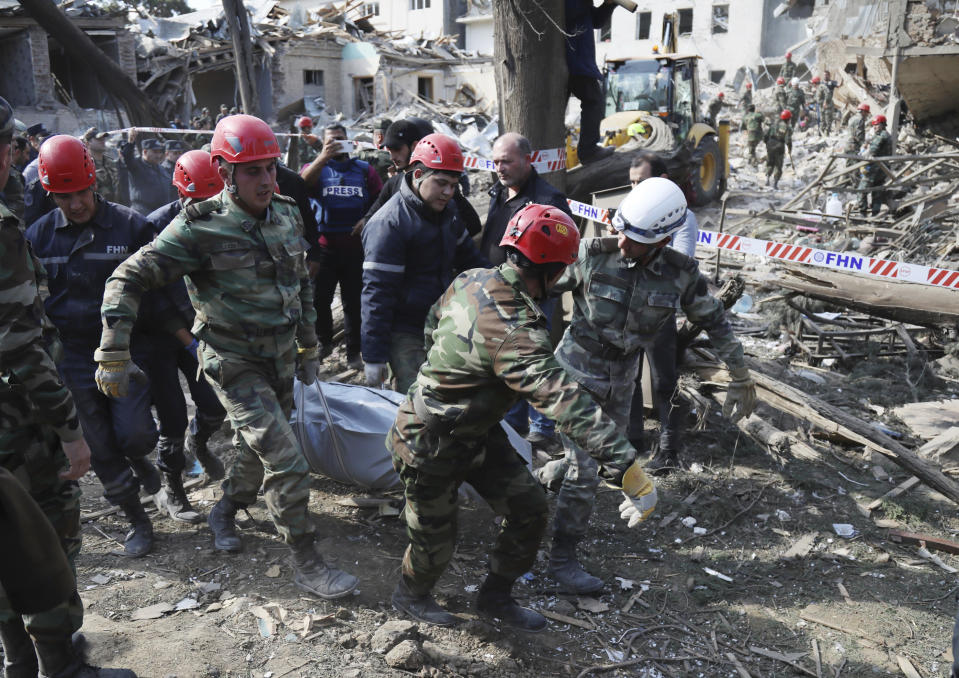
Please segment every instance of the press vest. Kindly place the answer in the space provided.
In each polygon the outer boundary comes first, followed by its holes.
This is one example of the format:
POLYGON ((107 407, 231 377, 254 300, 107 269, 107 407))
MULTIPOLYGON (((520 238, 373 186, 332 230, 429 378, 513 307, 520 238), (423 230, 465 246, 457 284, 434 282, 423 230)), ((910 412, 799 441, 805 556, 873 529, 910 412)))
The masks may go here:
POLYGON ((330 160, 322 170, 318 185, 310 201, 315 212, 321 233, 335 233, 350 232, 356 223, 364 216, 369 200, 368 179, 369 163, 352 158, 342 162, 330 160))

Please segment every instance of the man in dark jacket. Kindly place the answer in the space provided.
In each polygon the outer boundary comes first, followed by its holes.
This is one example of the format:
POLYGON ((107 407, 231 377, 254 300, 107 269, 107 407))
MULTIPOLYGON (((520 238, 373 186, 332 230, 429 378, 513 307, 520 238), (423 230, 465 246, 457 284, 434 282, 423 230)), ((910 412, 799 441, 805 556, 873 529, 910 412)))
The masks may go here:
POLYGON ((137 156, 137 130, 132 130, 128 133, 127 142, 121 143, 120 150, 122 162, 129 176, 131 208, 144 217, 177 197, 172 188, 172 173, 168 173, 161 165, 164 155, 164 144, 156 139, 147 139, 142 142, 140 156, 137 156))
MULTIPOLYGON (((411 165, 410 159, 417 143, 424 137, 433 132, 432 124, 420 118, 410 118, 394 122, 387 130, 384 139, 384 145, 389 152, 397 171, 384 185, 377 199, 366 212, 364 221, 358 224, 355 232, 359 233, 365 224, 395 193, 399 192, 403 174, 411 165)), ((471 236, 478 234, 481 229, 481 223, 478 215, 461 190, 457 190, 453 198, 454 205, 471 236)))
POLYGON ((566 39, 566 57, 568 72, 568 93, 580 100, 581 106, 580 134, 577 149, 579 161, 584 164, 595 162, 613 153, 613 147, 599 147, 600 134, 599 130, 605 107, 601 84, 602 76, 596 64, 594 29, 609 22, 616 5, 609 0, 605 0, 601 6, 595 7, 592 0, 565 0, 566 18, 566 32, 571 36, 566 39))
POLYGON ((364 255, 362 305, 362 356, 366 365, 367 384, 379 386, 387 379, 387 363, 392 369, 400 392, 407 391, 425 357, 423 329, 427 312, 459 272, 476 267, 486 267, 490 264, 477 250, 451 202, 464 166, 463 155, 456 140, 441 134, 431 134, 421 140, 412 154, 410 171, 403 174, 400 189, 373 218, 363 232, 364 255))
MULTIPOLYGON (((490 197, 489 210, 480 246, 481 253, 489 259, 494 267, 506 262, 505 250, 500 244, 508 223, 517 212, 532 203, 555 206, 572 217, 565 195, 540 177, 531 162, 532 149, 529 140, 517 133, 506 133, 497 139, 493 146, 492 160, 496 168, 498 180, 489 191, 490 197)), ((548 453, 562 452, 562 445, 555 435, 554 423, 524 401, 520 401, 506 414, 506 420, 520 432, 529 431, 528 440, 536 447, 548 453)), ((554 302, 548 301, 541 306, 549 321, 551 316, 554 302)))

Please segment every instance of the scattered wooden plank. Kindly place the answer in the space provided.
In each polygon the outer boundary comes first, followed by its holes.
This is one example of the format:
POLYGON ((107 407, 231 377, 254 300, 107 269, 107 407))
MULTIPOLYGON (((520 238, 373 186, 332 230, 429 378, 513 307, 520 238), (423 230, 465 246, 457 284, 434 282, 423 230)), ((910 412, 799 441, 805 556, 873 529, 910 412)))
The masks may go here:
POLYGON ((854 601, 851 598, 848 591, 844 585, 842 581, 838 581, 837 586, 845 602, 850 605, 854 605, 854 601))
POLYGON ((752 678, 751 674, 748 671, 734 653, 730 652, 726 652, 726 657, 732 662, 736 669, 739 674, 740 678, 752 678))
POLYGON ((909 659, 902 655, 897 655, 896 659, 900 669, 907 678, 922 678, 909 659))
POLYGON ((940 462, 943 457, 950 456, 959 450, 959 426, 952 426, 922 445, 917 452, 920 457, 940 462))
POLYGON ((924 543, 927 548, 948 553, 955 555, 959 555, 959 543, 931 536, 897 530, 891 530, 888 535, 891 540, 897 543, 903 543, 920 545, 924 543))
POLYGON ((821 654, 817 638, 812 640, 813 654, 815 659, 816 665, 816 670, 817 678, 822 678, 822 665, 821 654))
POLYGON ((595 630, 595 626, 588 622, 572 617, 546 610, 540 610, 541 614, 549 619, 563 623, 573 625, 588 630, 595 630))
POLYGON ((818 624, 856 637, 879 646, 883 646, 883 641, 872 636, 856 628, 851 628, 840 623, 818 617, 804 611, 799 614, 801 619, 809 622, 818 624))
POLYGON ((811 550, 818 536, 818 532, 810 532, 799 538, 783 555, 783 559, 800 559, 805 557, 811 550))
POLYGON ((796 660, 804 656, 809 653, 793 653, 789 655, 755 646, 749 646, 750 652, 764 657, 782 662, 789 665, 799 671, 814 678, 819 678, 816 673, 797 663, 796 660))
POLYGON ((869 511, 879 508, 884 500, 895 498, 903 494, 917 485, 921 481, 917 476, 912 476, 870 503, 865 507, 869 511))
POLYGON ((950 574, 956 574, 959 570, 947 564, 940 558, 929 551, 925 546, 921 546, 917 551, 918 555, 922 558, 932 563, 944 571, 950 574))

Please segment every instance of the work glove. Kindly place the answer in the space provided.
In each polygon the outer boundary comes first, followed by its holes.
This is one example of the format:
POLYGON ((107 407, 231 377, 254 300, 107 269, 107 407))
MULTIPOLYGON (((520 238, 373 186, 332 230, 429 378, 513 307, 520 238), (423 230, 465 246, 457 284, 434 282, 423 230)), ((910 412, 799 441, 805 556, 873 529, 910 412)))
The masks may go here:
POLYGON ((319 354, 318 346, 302 347, 297 349, 297 353, 295 371, 296 378, 304 384, 308 386, 313 384, 318 378, 320 369, 319 354))
POLYGON ((727 394, 723 409, 723 415, 735 422, 744 417, 748 417, 754 411, 756 396, 755 383, 751 377, 748 368, 744 367, 733 368, 729 370, 732 379, 727 388, 727 394))
POLYGON ((627 521, 629 527, 631 528, 643 521, 654 511, 657 503, 657 490, 637 460, 624 473, 622 481, 622 492, 625 499, 619 507, 621 518, 627 521))
POLYGON ((95 381, 98 389, 105 395, 112 398, 126 398, 129 392, 129 382, 131 378, 141 384, 146 384, 148 380, 143 372, 131 359, 129 351, 104 351, 97 349, 94 355, 94 360, 99 363, 95 375, 95 381))
POLYGON ((389 374, 387 363, 366 363, 364 370, 367 385, 378 388, 382 387, 383 383, 387 381, 389 374))

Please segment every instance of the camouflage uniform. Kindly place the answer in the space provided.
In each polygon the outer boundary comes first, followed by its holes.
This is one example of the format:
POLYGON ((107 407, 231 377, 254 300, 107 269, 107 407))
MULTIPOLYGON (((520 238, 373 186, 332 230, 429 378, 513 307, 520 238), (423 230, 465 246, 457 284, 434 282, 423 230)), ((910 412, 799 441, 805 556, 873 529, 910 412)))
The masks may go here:
POLYGON ((820 121, 820 133, 830 134, 836 111, 833 99, 833 91, 837 85, 834 81, 825 81, 820 83, 816 91, 816 101, 819 109, 820 121))
POLYGON ((388 151, 375 149, 362 149, 357 154, 357 158, 367 162, 373 167, 384 183, 389 179, 389 168, 393 166, 393 161, 388 151))
MULTIPOLYGON (((624 436, 629 422, 631 401, 644 347, 650 345, 665 323, 675 322, 676 311, 681 309, 692 322, 706 330, 718 354, 730 368, 745 367, 743 349, 727 320, 722 302, 708 293, 706 281, 699 272, 696 260, 667 247, 645 266, 621 256, 615 238, 595 238, 582 241, 578 259, 558 282, 553 292, 573 291, 574 308, 571 322, 556 350, 556 357, 560 365, 595 398, 624 436)), ((588 452, 571 440, 565 439, 565 459, 548 462, 538 473, 540 480, 549 485, 563 479, 556 506, 555 531, 574 540, 582 539, 586 534, 598 484, 597 465, 588 452)))
POLYGON ((97 191, 106 200, 112 202, 123 203, 120 199, 119 172, 117 162, 105 153, 99 161, 94 156, 93 158, 96 171, 96 182, 97 191))
MULTIPOLYGON (((0 465, 12 473, 37 502, 55 529, 75 576, 75 560, 81 548, 79 489, 77 482, 60 479, 58 473, 69 465, 59 442, 79 440, 82 434, 72 396, 59 377, 56 367, 42 345, 44 311, 37 287, 39 267, 19 227, 19 220, 0 203, 0 251, 3 257, 0 272, 0 405, 0 465)), ((36 638, 67 637, 81 627, 83 615, 82 603, 75 589, 67 600, 47 611, 23 616, 23 625, 36 638)), ((18 617, 5 593, 0 588, 0 621, 6 637, 9 628, 15 628, 18 617)))
POLYGON ((203 373, 229 414, 238 455, 223 484, 224 496, 242 507, 252 504, 262 483, 265 489, 267 507, 281 537, 290 545, 314 533, 308 511, 309 487, 308 466, 289 423, 293 400, 293 376, 297 347, 316 347, 315 313, 307 269, 301 219, 294 200, 276 194, 264 220, 257 220, 240 208, 225 189, 219 196, 187 207, 151 242, 118 267, 107 283, 102 309, 104 328, 100 349, 106 351, 126 350, 142 292, 186 276, 187 288, 197 316, 191 332, 200 340, 199 360, 203 373))
POLYGON ((791 152, 792 140, 792 130, 789 124, 781 119, 776 119, 767 129, 764 136, 767 151, 766 168, 767 184, 771 176, 777 185, 781 177, 784 158, 787 147, 791 152))
POLYGON ((496 513, 505 516, 490 557, 490 572, 513 581, 531 568, 548 519, 544 492, 509 443, 498 422, 512 405, 523 397, 555 422, 556 426, 593 454, 607 476, 617 480, 635 458, 635 452, 589 394, 569 377, 554 358, 545 317, 516 270, 508 263, 492 269, 476 269, 460 274, 430 311, 426 323, 427 357, 386 439, 395 467, 404 483, 407 501, 407 531, 410 541, 401 566, 405 583, 415 595, 427 594, 444 571, 454 550, 457 490, 463 482, 470 482, 496 513))
MULTIPOLYGON (((844 152, 848 154, 858 154, 865 141, 866 127, 866 121, 867 117, 861 112, 857 111, 849 120, 846 127, 848 134, 844 152)), ((847 164, 852 161, 847 161, 847 164)))
POLYGON ((787 108, 787 90, 785 86, 776 84, 773 94, 775 102, 779 112, 787 108))
POLYGON ((792 118, 788 121, 791 128, 798 124, 801 112, 803 111, 806 103, 805 94, 800 87, 794 87, 789 90, 786 96, 786 109, 792 113, 792 118))
POLYGON ((746 115, 743 120, 743 124, 747 132, 747 144, 749 157, 752 161, 756 161, 756 148, 763 139, 763 125, 765 118, 762 113, 755 111, 746 115))
POLYGON ((3 201, 10 211, 19 219, 23 218, 25 206, 24 200, 25 186, 22 172, 11 165, 9 171, 8 179, 6 184, 2 189, 3 197, 3 201))
MULTIPOLYGON (((869 209, 869 195, 872 195, 871 213, 874 217, 880 211, 881 205, 886 201, 886 191, 876 189, 884 184, 887 175, 877 163, 871 163, 860 169, 860 180, 857 188, 861 190, 858 206, 860 211, 865 215, 869 209)), ((867 153, 868 158, 887 156, 891 154, 892 148, 891 136, 884 125, 877 127, 876 131, 870 141, 867 153)))
POLYGON ((715 97, 709 102, 707 110, 707 124, 715 128, 717 122, 717 118, 724 104, 722 99, 718 97, 715 97))
POLYGON ((740 98, 740 105, 741 109, 745 112, 748 110, 748 106, 753 103, 753 92, 751 88, 746 88, 740 98))
POLYGON ((787 83, 795 76, 796 70, 796 64, 791 59, 785 61, 781 70, 780 74, 784 79, 787 83))

